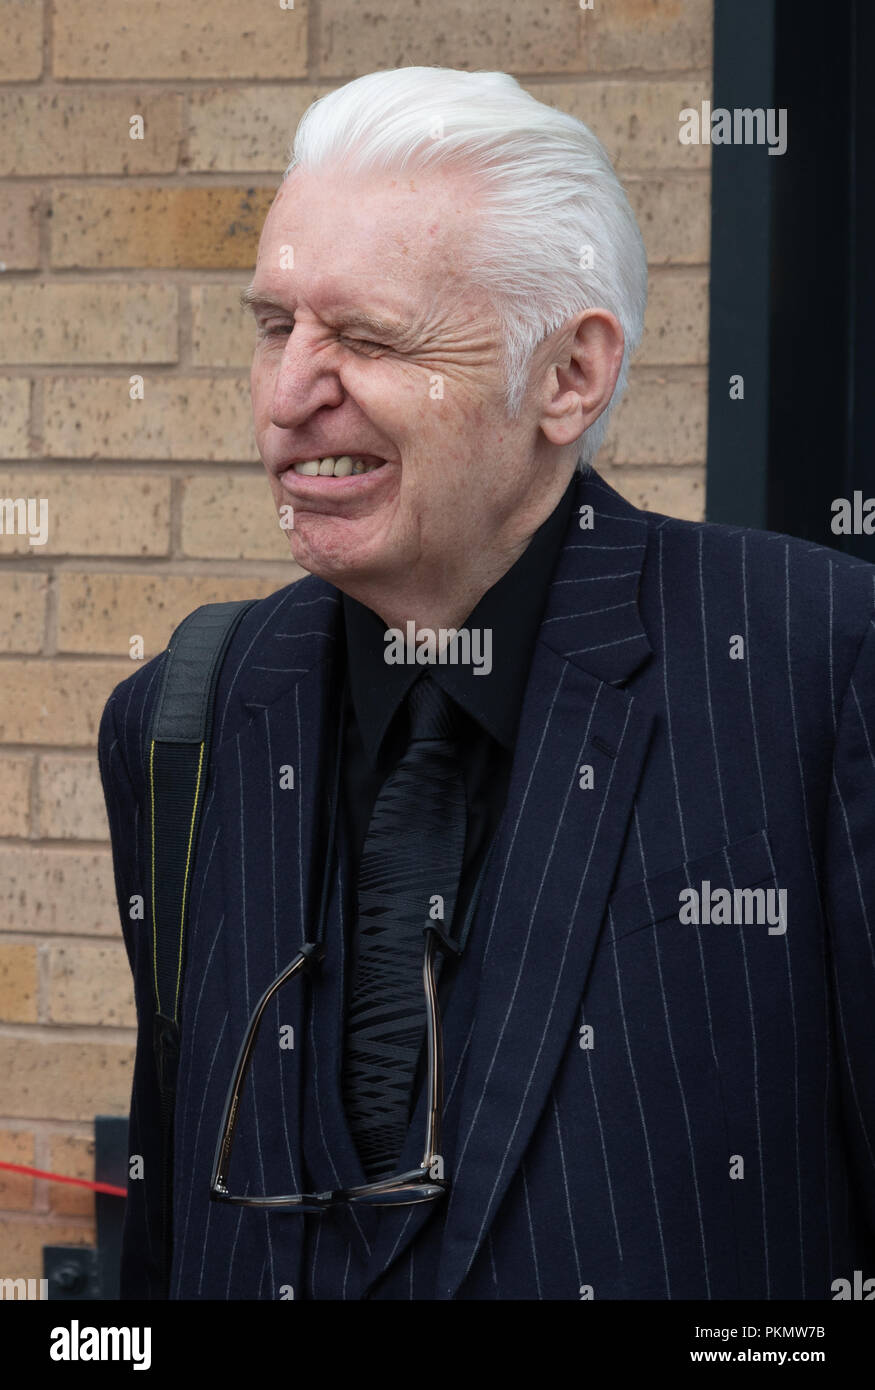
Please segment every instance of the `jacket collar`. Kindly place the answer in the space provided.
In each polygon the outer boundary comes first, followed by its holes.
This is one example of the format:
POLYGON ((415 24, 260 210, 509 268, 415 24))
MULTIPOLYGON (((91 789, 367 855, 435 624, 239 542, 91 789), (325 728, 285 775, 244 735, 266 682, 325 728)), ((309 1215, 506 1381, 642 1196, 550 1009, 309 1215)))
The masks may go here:
POLYGON ((553 579, 538 639, 552 650, 599 680, 615 686, 627 681, 650 656, 652 649, 639 613, 638 595, 648 540, 648 523, 642 512, 624 499, 593 470, 580 480, 565 540, 553 579))

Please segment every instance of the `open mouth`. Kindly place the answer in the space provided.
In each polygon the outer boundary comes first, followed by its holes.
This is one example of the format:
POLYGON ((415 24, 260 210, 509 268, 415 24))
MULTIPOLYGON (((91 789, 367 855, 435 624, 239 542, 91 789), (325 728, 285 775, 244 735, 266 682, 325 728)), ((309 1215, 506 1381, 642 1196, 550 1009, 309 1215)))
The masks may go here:
POLYGON ((292 471, 301 476, 334 478, 341 478, 369 473, 383 466, 387 460, 371 455, 344 455, 340 456, 331 456, 299 462, 292 465, 292 471))

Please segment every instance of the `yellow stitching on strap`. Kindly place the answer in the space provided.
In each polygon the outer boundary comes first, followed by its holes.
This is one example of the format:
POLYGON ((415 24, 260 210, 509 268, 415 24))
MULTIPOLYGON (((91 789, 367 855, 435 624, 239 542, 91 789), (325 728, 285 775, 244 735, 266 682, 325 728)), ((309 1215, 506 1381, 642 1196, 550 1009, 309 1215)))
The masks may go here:
POLYGON ((195 823, 195 817, 199 799, 204 748, 204 743, 200 742, 200 746, 196 785, 192 813, 182 896, 181 914, 179 928, 179 948, 177 978, 173 1012, 173 1021, 177 1022, 178 1003, 182 969, 183 940, 185 909, 195 823))
POLYGON ((151 832, 151 896, 153 931, 153 967, 155 982, 155 989, 158 1012, 162 1012, 158 992, 157 959, 157 934, 155 884, 155 817, 154 794, 154 759, 155 741, 152 739, 150 746, 149 770, 150 780, 151 832))

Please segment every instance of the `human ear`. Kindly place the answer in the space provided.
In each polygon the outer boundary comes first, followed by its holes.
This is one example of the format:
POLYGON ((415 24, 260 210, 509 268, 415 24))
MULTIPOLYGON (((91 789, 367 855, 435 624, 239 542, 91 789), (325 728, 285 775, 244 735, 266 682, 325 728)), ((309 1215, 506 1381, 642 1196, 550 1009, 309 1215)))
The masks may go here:
POLYGON ((550 443, 562 446, 572 443, 601 415, 611 399, 621 366, 624 346, 624 335, 618 319, 606 309, 591 309, 580 312, 557 336, 552 360, 546 373, 540 427, 550 443))

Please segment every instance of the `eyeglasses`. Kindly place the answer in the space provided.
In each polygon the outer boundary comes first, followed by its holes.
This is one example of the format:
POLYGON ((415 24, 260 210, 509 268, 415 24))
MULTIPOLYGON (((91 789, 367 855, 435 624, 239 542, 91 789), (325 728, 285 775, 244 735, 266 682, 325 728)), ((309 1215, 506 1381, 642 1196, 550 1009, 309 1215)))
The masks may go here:
POLYGON ((236 1205, 305 1213, 321 1213, 334 1206, 354 1204, 399 1206, 440 1199, 449 1190, 441 1154, 441 1123, 444 1083, 443 1038, 436 991, 435 950, 458 956, 461 947, 447 936, 439 923, 428 921, 424 927, 425 939, 423 978, 426 1007, 427 1056, 428 1060, 426 1131, 420 1167, 353 1188, 318 1193, 277 1196, 231 1194, 227 1184, 242 1094, 265 1009, 278 990, 291 979, 308 974, 325 957, 322 942, 308 942, 264 993, 252 1013, 237 1059, 227 1095, 214 1159, 210 1189, 210 1199, 236 1205))

